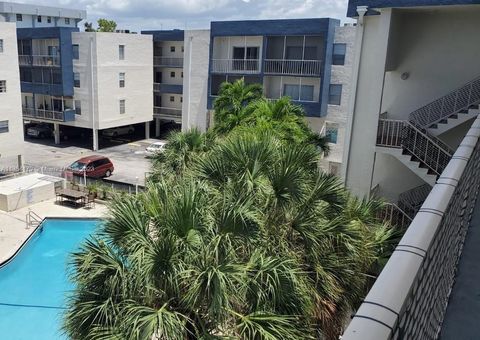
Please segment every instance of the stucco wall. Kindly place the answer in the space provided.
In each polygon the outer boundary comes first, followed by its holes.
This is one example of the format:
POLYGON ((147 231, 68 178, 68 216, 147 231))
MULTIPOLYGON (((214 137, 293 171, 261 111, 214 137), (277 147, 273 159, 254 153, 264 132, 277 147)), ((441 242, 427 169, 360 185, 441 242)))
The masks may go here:
POLYGON ((23 124, 21 106, 21 98, 17 49, 16 27, 14 23, 6 23, 0 22, 0 39, 3 39, 3 53, 0 53, 0 80, 6 80, 6 92, 0 94, 0 121, 8 120, 9 127, 9 131, 5 133, 0 133, 0 158, 9 157, 23 153, 23 124))
POLYGON ((207 130, 207 110, 208 88, 209 55, 210 35, 210 30, 190 30, 185 32, 185 48, 183 88, 182 125, 182 129, 184 130, 196 127, 202 131, 207 130))

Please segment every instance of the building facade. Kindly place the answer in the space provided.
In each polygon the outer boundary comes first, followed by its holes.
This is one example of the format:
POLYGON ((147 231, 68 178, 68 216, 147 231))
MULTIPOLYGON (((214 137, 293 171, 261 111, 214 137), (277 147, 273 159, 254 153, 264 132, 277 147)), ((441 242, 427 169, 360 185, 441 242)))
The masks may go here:
POLYGON ((352 100, 345 158, 347 165, 344 171, 346 185, 358 196, 368 196, 374 193, 396 203, 410 200, 407 205, 420 206, 453 154, 474 119, 479 114, 480 84, 478 80, 480 73, 480 46, 474 42, 478 36, 478 18, 480 7, 467 2, 462 6, 456 6, 463 1, 445 1, 440 5, 434 1, 359 1, 350 1, 349 15, 358 18, 358 30, 356 38, 358 49, 354 63, 355 72, 352 82, 354 96, 352 100))
POLYGON ((23 153, 23 124, 21 110, 20 79, 18 69, 17 40, 15 24, 6 22, 0 22, 0 113, 0 161, 6 158, 18 156, 19 167, 23 167, 23 162, 21 158, 23 153))
POLYGON ((149 123, 152 119, 152 85, 150 81, 152 69, 152 37, 134 34, 116 33, 79 32, 78 23, 86 17, 86 11, 55 8, 42 6, 6 3, 0 3, 0 17, 6 21, 16 23, 18 44, 23 116, 25 120, 52 124, 56 144, 60 142, 62 126, 87 129, 85 133, 92 136, 92 145, 94 150, 98 149, 98 138, 100 130, 132 124, 145 123, 146 134, 149 134, 149 123))

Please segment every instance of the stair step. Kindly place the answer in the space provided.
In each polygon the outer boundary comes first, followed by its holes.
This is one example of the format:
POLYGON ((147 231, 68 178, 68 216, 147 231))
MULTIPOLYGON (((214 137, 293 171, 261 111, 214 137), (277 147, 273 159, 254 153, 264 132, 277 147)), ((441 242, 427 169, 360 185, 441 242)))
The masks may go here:
POLYGON ((443 119, 441 120, 437 123, 446 124, 448 123, 448 119, 443 119))
POLYGON ((438 128, 438 124, 435 123, 435 124, 430 125, 429 128, 433 129, 437 129, 438 128))
POLYGON ((449 115, 448 119, 458 119, 458 115, 456 114, 454 114, 450 116, 449 115))

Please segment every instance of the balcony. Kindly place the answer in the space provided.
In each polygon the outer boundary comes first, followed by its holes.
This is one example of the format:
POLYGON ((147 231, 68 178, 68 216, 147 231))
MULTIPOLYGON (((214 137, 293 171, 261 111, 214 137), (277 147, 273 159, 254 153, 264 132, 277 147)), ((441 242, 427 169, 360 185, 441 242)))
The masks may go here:
POLYGON ((175 57, 167 57, 155 56, 154 59, 154 66, 159 67, 166 67, 183 68, 183 64, 184 64, 183 58, 175 57))
POLYGON ((376 339, 380 340, 397 339, 478 339, 478 328, 471 325, 477 325, 480 306, 478 295, 480 245, 480 203, 478 199, 480 184, 480 117, 473 124, 406 231, 403 237, 352 320, 342 339, 351 340, 376 339))
POLYGON ((22 66, 31 66, 52 67, 60 67, 60 57, 58 56, 40 55, 19 55, 19 65, 22 66))
POLYGON ((29 107, 22 107, 22 113, 24 118, 36 119, 40 119, 55 122, 67 122, 75 120, 75 109, 66 109, 63 111, 46 110, 42 109, 37 109, 29 107))
POLYGON ((276 59, 266 59, 264 62, 264 73, 267 74, 295 75, 312 76, 321 76, 321 67, 322 65, 320 60, 298 60, 276 59))
POLYGON ((154 92, 164 93, 175 94, 183 94, 183 85, 175 84, 155 83, 153 85, 154 92))
POLYGON ((253 74, 260 73, 260 61, 257 59, 212 59, 211 70, 212 73, 221 73, 223 74, 228 73, 249 74, 253 74))
POLYGON ((182 109, 176 108, 166 107, 162 107, 154 106, 154 116, 157 118, 167 118, 177 120, 181 120, 182 116, 182 109))

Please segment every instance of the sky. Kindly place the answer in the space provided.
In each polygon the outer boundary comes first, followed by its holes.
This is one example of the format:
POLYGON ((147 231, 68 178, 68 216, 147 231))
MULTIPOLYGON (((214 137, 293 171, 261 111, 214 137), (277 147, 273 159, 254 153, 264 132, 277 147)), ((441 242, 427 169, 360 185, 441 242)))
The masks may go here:
POLYGON ((343 23, 351 21, 345 18, 348 0, 34 0, 9 0, 13 2, 35 3, 41 5, 83 9, 87 9, 87 21, 95 22, 99 18, 114 19, 117 23, 117 29, 129 29, 133 31, 139 31, 143 29, 186 29, 209 28, 210 21, 219 20, 264 19, 299 18, 308 18, 331 17, 341 19, 343 23))

